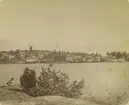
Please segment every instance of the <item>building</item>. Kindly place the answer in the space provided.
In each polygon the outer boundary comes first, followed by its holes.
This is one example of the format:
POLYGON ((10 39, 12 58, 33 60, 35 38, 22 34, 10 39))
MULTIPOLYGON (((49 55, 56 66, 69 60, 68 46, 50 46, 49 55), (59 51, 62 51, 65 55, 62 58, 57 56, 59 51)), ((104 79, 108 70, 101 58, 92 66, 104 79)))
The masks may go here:
POLYGON ((50 52, 50 53, 46 55, 43 57, 41 62, 53 62, 54 60, 55 52, 50 52))
POLYGON ((35 54, 37 57, 41 59, 42 58, 46 55, 47 55, 51 52, 47 50, 32 50, 31 54, 32 53, 35 54))
POLYGON ((32 47, 31 45, 29 51, 32 52, 32 47))
POLYGON ((66 57, 66 61, 69 62, 74 62, 74 56, 71 54, 67 54, 66 57))
POLYGON ((26 63, 35 63, 39 60, 35 57, 27 57, 26 59, 26 63))
POLYGON ((31 56, 35 56, 40 59, 42 59, 44 56, 49 54, 51 52, 48 50, 33 50, 31 45, 29 51, 28 55, 31 56))
POLYGON ((9 55, 9 60, 11 60, 15 58, 15 56, 10 54, 9 55))
POLYGON ((26 55, 25 51, 21 51, 20 50, 19 55, 20 60, 25 60, 26 59, 26 55))
POLYGON ((80 55, 74 55, 73 60, 74 58, 74 62, 83 62, 83 57, 80 55))
POLYGON ((93 58, 88 61, 91 62, 100 62, 101 60, 101 58, 99 57, 93 57, 93 58))
POLYGON ((88 62, 89 59, 87 57, 83 57, 83 62, 88 62))
POLYGON ((127 61, 123 58, 119 58, 118 60, 117 58, 117 62, 123 62, 127 61))
POLYGON ((66 56, 65 56, 59 55, 61 56, 54 56, 54 61, 58 62, 65 61, 66 61, 66 56))
POLYGON ((3 52, 2 54, 2 58, 9 58, 9 53, 7 52, 3 52))

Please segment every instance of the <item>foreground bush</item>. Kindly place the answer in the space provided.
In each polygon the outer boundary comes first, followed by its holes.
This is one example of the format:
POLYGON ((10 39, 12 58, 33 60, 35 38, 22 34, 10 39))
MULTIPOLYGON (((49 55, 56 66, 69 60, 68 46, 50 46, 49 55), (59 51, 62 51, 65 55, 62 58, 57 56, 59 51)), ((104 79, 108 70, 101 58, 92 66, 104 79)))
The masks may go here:
MULTIPOLYGON (((52 95, 56 95, 63 96, 67 97, 76 98, 80 97, 82 94, 82 90, 84 86, 84 80, 78 81, 80 82, 75 81, 71 83, 69 80, 69 78, 67 74, 60 71, 56 72, 55 70, 50 68, 50 67, 46 68, 42 68, 42 73, 41 71, 40 75, 36 81, 36 79, 35 73, 27 73, 27 77, 26 75, 25 77, 26 73, 25 71, 23 75, 20 80, 20 81, 22 80, 25 82, 21 82, 21 85, 25 88, 23 89, 28 91, 24 91, 28 94, 35 97, 39 96, 52 95), (33 83, 30 83, 31 82, 33 83)), ((34 72, 34 70, 31 70, 31 72, 34 72)))
POLYGON ((37 82, 36 77, 36 72, 35 71, 28 68, 25 68, 24 73, 23 71, 23 75, 21 75, 20 80, 20 84, 23 86, 24 90, 28 91, 28 89, 29 89, 36 86, 36 80, 37 82))

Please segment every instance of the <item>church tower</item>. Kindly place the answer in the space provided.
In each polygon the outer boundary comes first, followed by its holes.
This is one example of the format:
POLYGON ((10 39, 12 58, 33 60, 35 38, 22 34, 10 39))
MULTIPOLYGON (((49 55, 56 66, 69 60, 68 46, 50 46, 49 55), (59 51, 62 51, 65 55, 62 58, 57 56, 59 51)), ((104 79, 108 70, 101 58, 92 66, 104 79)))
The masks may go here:
POLYGON ((32 52, 32 47, 31 45, 29 51, 32 52))

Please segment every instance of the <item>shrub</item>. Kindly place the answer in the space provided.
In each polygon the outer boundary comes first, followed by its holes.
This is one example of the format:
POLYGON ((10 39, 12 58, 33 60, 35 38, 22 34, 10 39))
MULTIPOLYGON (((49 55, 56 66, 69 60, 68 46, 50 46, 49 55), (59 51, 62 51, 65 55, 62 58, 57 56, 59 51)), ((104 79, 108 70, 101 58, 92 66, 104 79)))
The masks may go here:
POLYGON ((23 86, 24 90, 28 91, 28 89, 29 89, 36 86, 36 72, 35 71, 28 68, 25 68, 24 73, 23 71, 23 75, 21 75, 20 80, 20 84, 23 86))
MULTIPOLYGON (((23 89, 28 91, 25 92, 30 95, 35 97, 39 96, 52 95, 56 95, 68 97, 73 98, 77 98, 81 96, 82 94, 82 90, 84 86, 84 80, 78 81, 80 82, 74 81, 72 83, 69 81, 69 77, 66 73, 59 71, 57 71, 49 67, 47 68, 42 68, 42 73, 41 71, 40 75, 37 80, 36 85, 35 84, 35 80, 36 82, 35 76, 27 75, 27 80, 25 76, 22 76, 22 78, 25 78, 23 83, 21 81, 21 85, 25 88, 23 89), (31 85, 29 80, 31 80, 32 84, 31 85), (34 79, 31 78, 33 77, 34 79), (29 78, 31 79, 28 79, 29 78)), ((27 73, 22 74, 24 75, 27 73)), ((32 71, 34 71, 33 69, 32 71)))

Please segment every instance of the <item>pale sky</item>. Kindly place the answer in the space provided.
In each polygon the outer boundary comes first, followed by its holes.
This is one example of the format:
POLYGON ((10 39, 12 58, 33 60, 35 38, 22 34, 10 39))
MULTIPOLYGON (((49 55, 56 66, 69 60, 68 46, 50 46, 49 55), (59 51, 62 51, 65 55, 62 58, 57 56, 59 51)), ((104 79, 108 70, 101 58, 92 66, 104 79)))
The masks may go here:
POLYGON ((128 0, 3 0, 0 4, 0 50, 22 49, 28 49, 29 45, 33 45, 34 49, 41 49, 52 50, 56 48, 56 45, 59 45, 58 49, 72 51, 81 51, 85 52, 91 50, 97 52, 102 52, 118 50, 124 50, 129 51, 129 4, 128 0))

